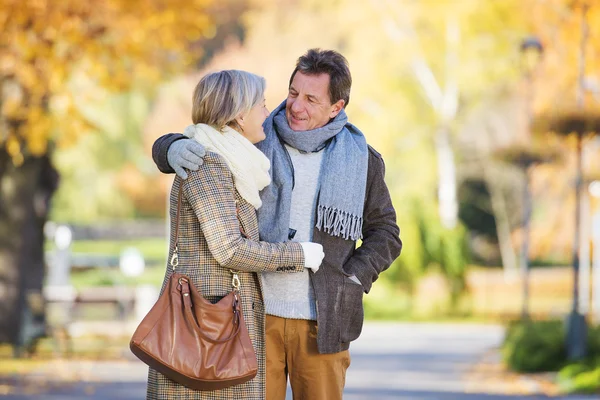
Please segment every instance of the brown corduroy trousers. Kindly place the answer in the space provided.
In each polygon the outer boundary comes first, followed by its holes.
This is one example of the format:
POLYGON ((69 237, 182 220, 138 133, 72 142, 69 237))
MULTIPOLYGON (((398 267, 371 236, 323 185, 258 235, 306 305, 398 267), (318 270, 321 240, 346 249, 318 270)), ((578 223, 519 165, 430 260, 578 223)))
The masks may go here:
POLYGON ((342 400, 346 371, 350 364, 350 356, 348 350, 332 354, 319 354, 317 346, 317 325, 316 321, 283 318, 267 315, 266 320, 266 386, 267 400, 285 400, 288 375, 293 394, 294 400, 342 400))

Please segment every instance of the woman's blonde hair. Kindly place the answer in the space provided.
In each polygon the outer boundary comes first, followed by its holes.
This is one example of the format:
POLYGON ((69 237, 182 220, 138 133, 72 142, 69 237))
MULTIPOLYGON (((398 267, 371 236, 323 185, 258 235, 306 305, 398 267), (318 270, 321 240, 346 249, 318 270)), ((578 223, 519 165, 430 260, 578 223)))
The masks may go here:
POLYGON ((203 123, 221 130, 226 126, 231 126, 239 129, 235 118, 241 115, 246 115, 252 108, 263 100, 266 83, 264 78, 248 72, 239 70, 224 70, 206 75, 201 79, 194 90, 193 97, 192 120, 194 124, 203 123))

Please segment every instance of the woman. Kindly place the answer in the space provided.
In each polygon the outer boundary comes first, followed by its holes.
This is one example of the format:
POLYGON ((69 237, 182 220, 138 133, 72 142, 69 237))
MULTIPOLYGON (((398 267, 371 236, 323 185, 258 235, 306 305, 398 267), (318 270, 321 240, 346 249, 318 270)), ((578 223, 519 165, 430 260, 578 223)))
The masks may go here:
MULTIPOLYGON (((305 268, 317 270, 323 257, 322 246, 315 243, 268 243, 258 241, 258 226, 256 211, 261 205, 259 191, 270 183, 270 161, 253 145, 265 138, 262 124, 268 115, 264 99, 265 79, 245 71, 229 70, 210 74, 201 79, 194 91, 192 117, 194 125, 187 127, 185 135, 202 143, 207 150, 203 165, 195 172, 190 171, 186 180, 175 179, 170 196, 171 245, 174 237, 179 186, 183 183, 183 196, 180 210, 178 252, 179 262, 178 272, 188 275, 204 297, 214 303, 232 290, 232 270, 239 271, 241 300, 244 317, 258 360, 258 375, 249 382, 217 391, 196 391, 176 383, 150 368, 147 399, 265 399, 265 375, 264 308, 258 271, 278 271, 284 273, 300 272, 305 268)), ((173 271, 167 266, 165 283, 173 271)))

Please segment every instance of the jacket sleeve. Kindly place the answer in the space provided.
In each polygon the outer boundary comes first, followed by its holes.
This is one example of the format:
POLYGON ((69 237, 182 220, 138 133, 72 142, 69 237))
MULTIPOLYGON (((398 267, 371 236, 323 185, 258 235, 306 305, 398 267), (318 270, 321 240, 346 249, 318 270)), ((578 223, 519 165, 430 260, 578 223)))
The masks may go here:
POLYGON ((369 174, 363 218, 363 241, 343 267, 345 271, 355 275, 360 281, 366 293, 370 291, 373 282, 377 280, 380 273, 387 269, 400 254, 402 246, 402 242, 399 236, 399 228, 396 222, 396 215, 387 186, 384 180, 385 168, 383 160, 379 154, 369 147, 369 174))
POLYGON ((169 148, 172 143, 178 140, 183 139, 188 139, 184 135, 177 133, 170 133, 162 136, 157 139, 154 143, 152 149, 152 157, 156 165, 161 172, 169 174, 175 172, 168 163, 167 158, 167 153, 169 148))
POLYGON ((199 221, 210 251, 218 263, 225 268, 254 272, 271 271, 300 272, 304 269, 304 254, 300 243, 295 242, 275 243, 256 241, 242 237, 237 212, 234 191, 233 176, 222 158, 216 155, 207 153, 205 161, 198 171, 189 173, 188 179, 183 183, 185 197, 193 209, 199 221))

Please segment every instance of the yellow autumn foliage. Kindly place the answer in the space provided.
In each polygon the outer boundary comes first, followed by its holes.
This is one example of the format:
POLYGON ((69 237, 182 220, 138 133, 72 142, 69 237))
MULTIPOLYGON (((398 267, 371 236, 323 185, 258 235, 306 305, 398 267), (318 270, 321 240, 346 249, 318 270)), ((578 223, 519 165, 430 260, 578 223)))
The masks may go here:
MULTIPOLYGON (((582 38, 585 34, 583 74, 587 82, 596 84, 595 90, 600 90, 600 77, 598 73, 600 69, 600 2, 595 0, 547 0, 542 2, 538 1, 529 1, 531 32, 539 36, 544 46, 544 53, 540 68, 536 73, 535 111, 540 112, 558 112, 562 109, 575 106, 577 89, 579 85, 578 79, 582 49, 582 38), (584 16, 581 9, 586 6, 585 19, 587 23, 587 29, 582 30, 584 16)), ((584 92, 584 103, 597 107, 600 93, 594 93, 593 87, 588 87, 584 92)))
POLYGON ((53 140, 60 144, 73 141, 86 129, 86 122, 76 107, 71 81, 74 75, 83 74, 97 84, 111 90, 125 90, 134 82, 155 83, 167 74, 183 69, 199 58, 200 46, 189 46, 192 41, 215 35, 215 27, 206 11, 210 0, 96 0, 92 2, 77 0, 0 0, 0 116, 0 146, 6 149, 15 165, 22 164, 24 157, 41 155, 46 152, 48 141, 53 140))

